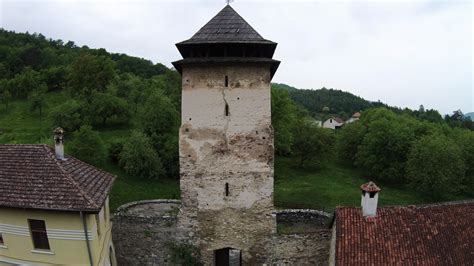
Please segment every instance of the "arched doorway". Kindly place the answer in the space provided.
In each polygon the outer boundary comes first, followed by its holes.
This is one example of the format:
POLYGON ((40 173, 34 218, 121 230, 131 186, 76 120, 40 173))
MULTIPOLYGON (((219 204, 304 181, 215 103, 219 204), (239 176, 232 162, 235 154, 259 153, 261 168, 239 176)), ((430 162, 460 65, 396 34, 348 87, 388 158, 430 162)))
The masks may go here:
POLYGON ((237 249, 229 248, 225 248, 217 250, 214 251, 215 261, 215 265, 218 266, 241 266, 241 251, 237 249))

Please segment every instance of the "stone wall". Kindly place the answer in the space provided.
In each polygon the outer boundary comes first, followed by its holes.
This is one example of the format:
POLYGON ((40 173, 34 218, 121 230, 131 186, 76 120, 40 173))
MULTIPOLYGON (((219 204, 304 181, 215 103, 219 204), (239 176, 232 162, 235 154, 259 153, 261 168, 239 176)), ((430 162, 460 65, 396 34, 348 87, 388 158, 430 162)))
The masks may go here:
POLYGON ((176 242, 176 229, 177 217, 175 208, 179 208, 180 201, 174 200, 152 200, 148 201, 134 202, 122 206, 118 209, 113 218, 113 222, 112 235, 115 248, 118 265, 172 265, 171 260, 171 254, 170 246, 176 242))
MULTIPOLYGON (((119 265, 173 265, 172 257, 174 252, 169 248, 182 243, 180 231, 177 226, 177 212, 180 202, 176 200, 154 200, 148 201, 135 202, 121 206, 113 217, 113 239, 116 251, 116 255, 119 265)), ((272 212, 279 222, 278 227, 284 226, 284 232, 278 233, 274 232, 264 236, 260 236, 263 240, 259 243, 263 252, 259 255, 262 259, 262 263, 252 263, 246 262, 242 265, 260 265, 264 263, 268 265, 327 265, 329 254, 329 246, 331 235, 331 229, 326 226, 327 222, 330 218, 329 214, 313 210, 281 210, 272 212)), ((212 265, 212 257, 210 262, 204 261, 206 265, 212 265)), ((211 222, 216 217, 208 217, 211 222)), ((253 221, 254 225, 258 225, 259 221, 253 221)), ((240 236, 231 236, 238 239, 240 236)))
POLYGON ((256 65, 246 64, 242 65, 184 66, 182 73, 182 124, 180 130, 180 168, 181 174, 180 183, 182 206, 179 216, 178 228, 183 233, 182 239, 199 246, 204 264, 211 264, 214 259, 214 250, 229 248, 241 250, 243 262, 249 264, 260 264, 264 262, 268 239, 276 230, 276 221, 273 213, 273 131, 271 124, 270 66, 265 64, 256 65), (227 76, 228 86, 224 85, 227 76))
POLYGON ((267 264, 272 265, 328 265, 329 253, 330 248, 331 230, 329 229, 319 229, 309 233, 289 234, 279 234, 273 237, 271 244, 274 248, 267 258, 267 264))

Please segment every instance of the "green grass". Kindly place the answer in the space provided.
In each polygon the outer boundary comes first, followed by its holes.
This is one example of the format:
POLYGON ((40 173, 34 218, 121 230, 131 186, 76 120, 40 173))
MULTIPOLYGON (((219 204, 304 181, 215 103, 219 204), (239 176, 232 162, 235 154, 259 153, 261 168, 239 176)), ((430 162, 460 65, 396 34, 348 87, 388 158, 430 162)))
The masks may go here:
MULTIPOLYGON (((276 207, 295 208, 313 208, 331 211, 337 206, 360 206, 361 199, 359 186, 369 181, 362 172, 333 162, 326 165, 321 169, 301 169, 298 165, 297 160, 290 158, 280 158, 275 159, 275 189, 274 198, 276 207)), ((431 200, 424 197, 418 193, 403 186, 398 187, 391 185, 387 185, 377 182, 377 183, 382 190, 379 195, 379 205, 401 205, 425 203, 431 200)))

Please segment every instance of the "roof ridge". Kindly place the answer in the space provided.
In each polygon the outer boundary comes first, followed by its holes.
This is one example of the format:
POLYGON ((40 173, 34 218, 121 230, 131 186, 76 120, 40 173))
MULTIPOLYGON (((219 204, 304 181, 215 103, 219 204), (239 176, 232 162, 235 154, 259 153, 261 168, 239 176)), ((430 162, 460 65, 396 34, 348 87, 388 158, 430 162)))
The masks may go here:
POLYGON ((50 156, 50 157, 55 163, 61 171, 66 178, 66 180, 70 181, 71 184, 78 189, 80 195, 84 197, 86 201, 90 203, 96 208, 100 208, 96 202, 92 199, 87 194, 75 180, 70 175, 62 166, 58 161, 55 156, 52 152, 50 147, 46 144, 42 144, 45 150, 50 156))

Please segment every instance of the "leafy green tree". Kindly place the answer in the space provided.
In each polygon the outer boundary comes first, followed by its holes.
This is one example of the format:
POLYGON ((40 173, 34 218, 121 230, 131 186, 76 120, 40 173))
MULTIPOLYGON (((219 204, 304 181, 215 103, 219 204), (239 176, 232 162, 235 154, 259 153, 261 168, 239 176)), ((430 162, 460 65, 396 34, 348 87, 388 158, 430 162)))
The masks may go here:
POLYGON ((274 141, 275 145, 275 149, 278 154, 289 154, 291 151, 291 147, 293 143, 293 131, 294 122, 296 118, 296 109, 294 103, 290 98, 287 90, 275 88, 272 88, 271 94, 272 100, 271 102, 272 106, 271 108, 272 112, 272 125, 274 129, 274 133, 275 137, 274 141))
POLYGON ((37 110, 39 111, 40 119, 42 118, 43 109, 46 107, 45 93, 47 92, 47 86, 43 83, 41 86, 31 93, 30 100, 30 111, 33 112, 37 110))
POLYGON ((356 165, 367 169, 372 176, 371 178, 375 179, 401 183, 404 182, 405 172, 405 164, 407 159, 407 155, 415 138, 415 134, 412 125, 413 121, 396 115, 395 113, 384 108, 379 108, 364 112, 364 116, 361 118, 360 122, 367 127, 367 132, 358 148, 356 156, 356 165))
POLYGON ((39 88, 42 84, 39 73, 35 71, 30 68, 26 68, 22 73, 15 75, 15 77, 9 81, 8 85, 9 89, 12 93, 15 98, 19 98, 26 99, 29 93, 39 88))
POLYGON ((91 115, 100 119, 103 126, 105 126, 107 120, 112 117, 115 117, 123 122, 127 122, 130 118, 130 113, 128 107, 128 105, 126 101, 116 96, 112 95, 108 93, 95 93, 92 102, 90 106, 91 115))
POLYGON ((435 135, 433 136, 426 136, 415 142, 409 154, 407 165, 407 178, 414 188, 428 195, 439 198, 445 198, 460 191, 464 179, 465 167, 461 149, 457 146, 455 142, 442 135, 435 135))
POLYGON ((307 166, 309 162, 313 166, 319 167, 331 157, 335 138, 332 130, 320 127, 316 125, 308 119, 303 118, 298 120, 295 127, 294 136, 299 136, 294 139, 293 147, 292 148, 293 154, 299 158, 299 166, 302 167, 307 166))
POLYGON ((119 165, 128 173, 142 179, 155 179, 163 177, 165 173, 160 157, 153 147, 150 139, 145 135, 137 131, 134 131, 129 139, 123 146, 120 156, 119 165))
POLYGON ((63 128, 67 131, 71 132, 80 128, 82 125, 89 124, 89 122, 86 116, 87 111, 85 107, 84 103, 76 100, 69 100, 53 109, 50 113, 51 120, 52 120, 55 127, 59 126, 63 128))
POLYGON ((142 132, 150 138, 154 148, 162 159, 169 176, 178 176, 179 163, 178 152, 178 130, 180 123, 179 113, 168 97, 159 92, 155 92, 148 98, 144 105, 140 115, 142 132))
POLYGON ((112 60, 104 56, 97 56, 87 53, 83 53, 74 60, 70 65, 69 84, 72 94, 80 96, 90 102, 92 101, 92 97, 95 92, 103 92, 106 90, 107 86, 115 76, 114 63, 112 60))
POLYGON ((338 137, 337 148, 339 157, 344 161, 348 162, 351 164, 355 164, 356 155, 358 151, 359 146, 361 145, 365 135, 366 129, 364 125, 358 121, 356 121, 345 125, 339 132, 338 137))
POLYGON ((144 105, 140 116, 141 118, 141 126, 145 134, 151 138, 154 145, 157 149, 162 148, 166 138, 171 134, 176 135, 178 134, 179 120, 179 114, 175 107, 170 100, 170 99, 161 93, 155 93, 150 95, 144 105))
POLYGON ((8 109, 8 106, 12 99, 12 95, 8 89, 4 89, 2 93, 0 94, 0 98, 1 102, 6 106, 4 107, 8 109))
POLYGON ((92 127, 88 125, 83 125, 85 126, 81 126, 79 130, 73 133, 73 140, 69 144, 69 151, 77 158, 90 164, 99 165, 104 162, 105 156, 105 148, 103 143, 98 132, 92 130, 92 127))

